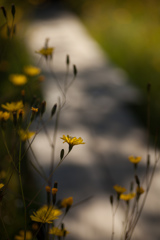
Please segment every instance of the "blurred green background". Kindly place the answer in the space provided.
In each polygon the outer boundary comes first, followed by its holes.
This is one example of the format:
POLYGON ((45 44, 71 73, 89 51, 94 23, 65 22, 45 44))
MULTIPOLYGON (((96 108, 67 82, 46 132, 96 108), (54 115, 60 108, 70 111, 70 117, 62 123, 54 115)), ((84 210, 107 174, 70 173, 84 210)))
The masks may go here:
POLYGON ((96 1, 92 0, 78 0, 80 1, 64 0, 65 4, 69 6, 72 10, 78 14, 87 28, 89 32, 93 37, 101 46, 106 54, 110 58, 113 63, 119 67, 121 67, 128 73, 129 81, 139 89, 140 89, 142 96, 142 102, 137 105, 131 106, 144 127, 146 125, 147 95, 146 87, 149 82, 151 85, 151 126, 152 132, 154 135, 159 126, 160 118, 160 93, 159 95, 160 87, 160 1, 156 0, 137 0, 133 1, 127 0, 115 0, 111 1, 103 0, 96 1))

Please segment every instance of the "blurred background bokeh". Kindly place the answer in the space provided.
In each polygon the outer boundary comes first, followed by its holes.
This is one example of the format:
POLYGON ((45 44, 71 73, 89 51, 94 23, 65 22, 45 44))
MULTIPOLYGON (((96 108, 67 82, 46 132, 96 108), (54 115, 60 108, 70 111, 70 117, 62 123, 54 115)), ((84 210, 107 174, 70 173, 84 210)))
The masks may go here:
MULTIPOLYGON (((25 65, 34 63, 28 52, 25 44, 25 40, 22 36, 26 26, 32 24, 32 20, 36 14, 42 11, 49 6, 56 10, 62 9, 71 11, 79 17, 90 34, 102 47, 107 58, 109 57, 114 66, 124 69, 128 75, 128 81, 139 89, 141 94, 141 98, 139 102, 130 103, 129 107, 134 112, 135 116, 141 123, 142 127, 146 128, 147 90, 147 84, 151 83, 151 126, 153 137, 159 127, 160 115, 160 106, 159 108, 160 96, 159 92, 160 86, 160 2, 157 0, 134 0, 136 1, 124 0, 119 1, 117 0, 110 1, 102 0, 77 0, 29 0, 22 1, 15 0, 16 13, 14 21, 15 27, 15 32, 14 36, 9 36, 9 29, 7 28, 6 19, 2 10, 0 13, 0 26, 1 30, 0 41, 0 103, 13 100, 17 100, 22 97, 20 94, 22 89, 14 87, 8 80, 9 74, 14 73, 22 73, 22 70, 25 65)), ((12 28, 12 23, 11 6, 14 2, 10 0, 1 0, 1 6, 4 6, 7 12, 7 17, 8 25, 12 28)), ((6 170, 7 168, 5 160, 6 158, 6 151, 1 151, 1 157, 3 160, 0 167, 6 170)), ((36 94, 41 97, 41 90, 39 86, 35 86, 36 94)), ((20 222, 16 224, 20 226, 20 222)), ((16 205, 21 205, 21 202, 16 205)), ((10 134, 8 130, 8 135, 10 134)))

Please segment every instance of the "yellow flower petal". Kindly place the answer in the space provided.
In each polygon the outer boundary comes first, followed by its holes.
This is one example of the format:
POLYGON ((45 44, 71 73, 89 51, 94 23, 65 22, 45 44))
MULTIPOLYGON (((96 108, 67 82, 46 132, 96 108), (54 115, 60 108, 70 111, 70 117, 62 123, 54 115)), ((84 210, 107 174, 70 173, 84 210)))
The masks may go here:
POLYGON ((72 137, 68 135, 67 136, 63 135, 64 136, 60 138, 65 141, 63 143, 67 142, 68 144, 72 146, 81 144, 85 144, 86 143, 82 141, 84 140, 80 137, 79 138, 73 137, 72 137))
POLYGON ((23 108, 24 106, 22 101, 18 101, 20 102, 13 102, 0 105, 3 107, 1 108, 3 108, 10 112, 15 112, 23 108))
POLYGON ((125 192, 126 192, 126 188, 122 187, 118 185, 114 185, 114 187, 113 187, 115 191, 119 194, 121 194, 125 192))
POLYGON ((136 194, 134 193, 131 193, 127 194, 122 194, 120 195, 120 199, 125 200, 123 201, 128 201, 135 197, 136 194))
POLYGON ((24 69, 24 73, 30 76, 35 76, 39 74, 40 74, 41 70, 42 69, 29 65, 31 66, 25 66, 24 69))
POLYGON ((49 206, 45 205, 44 206, 35 212, 32 213, 34 214, 30 216, 32 220, 33 221, 45 223, 52 223, 53 221, 54 220, 58 218, 62 213, 63 212, 58 209, 53 208, 52 206, 48 207, 49 206))
POLYGON ((19 74, 11 74, 9 77, 10 81, 15 85, 23 85, 27 83, 27 79, 25 75, 19 74))
POLYGON ((65 229, 60 229, 56 227, 52 227, 49 231, 49 234, 55 235, 59 237, 62 237, 67 235, 68 234, 70 233, 65 229))
POLYGON ((139 163, 140 162, 142 158, 139 156, 135 157, 133 156, 129 156, 129 161, 135 164, 139 163))
POLYGON ((19 135, 22 141, 25 141, 29 139, 36 134, 35 133, 35 132, 28 131, 24 131, 22 128, 20 131, 19 129, 19 135))

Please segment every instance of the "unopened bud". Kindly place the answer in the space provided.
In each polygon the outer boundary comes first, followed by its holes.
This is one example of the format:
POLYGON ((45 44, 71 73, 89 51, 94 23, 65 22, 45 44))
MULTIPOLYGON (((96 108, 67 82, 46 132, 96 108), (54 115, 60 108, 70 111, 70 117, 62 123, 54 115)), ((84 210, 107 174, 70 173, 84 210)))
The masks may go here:
POLYGON ((76 65, 73 65, 73 71, 75 78, 77 75, 77 70, 76 65))
POLYGON ((7 21, 7 13, 3 5, 1 8, 4 16, 6 19, 7 21))
POLYGON ((14 3, 13 5, 12 3, 11 10, 11 12, 14 20, 16 10, 15 7, 14 3))

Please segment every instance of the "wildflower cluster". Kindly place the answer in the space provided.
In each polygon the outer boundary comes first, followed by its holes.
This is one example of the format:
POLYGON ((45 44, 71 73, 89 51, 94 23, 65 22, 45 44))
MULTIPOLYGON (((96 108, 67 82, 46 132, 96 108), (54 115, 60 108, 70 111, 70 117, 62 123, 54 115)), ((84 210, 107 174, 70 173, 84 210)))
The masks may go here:
MULTIPOLYGON (((18 71, 6 71, 6 81, 9 87, 15 95, 12 100, 13 93, 8 99, 2 98, 0 105, 0 123, 1 137, 3 144, 5 155, 5 160, 1 161, 0 168, 0 226, 3 239, 28 240, 35 239, 33 240, 44 239, 48 239, 51 237, 61 239, 65 239, 69 232, 64 225, 64 219, 73 205, 73 197, 70 196, 67 198, 57 200, 58 190, 58 183, 53 181, 54 175, 57 170, 70 153, 74 145, 84 144, 83 139, 80 137, 58 136, 60 114, 67 100, 67 92, 69 88, 74 81, 77 74, 77 70, 74 64, 72 74, 66 75, 65 84, 61 84, 57 77, 51 71, 50 74, 58 85, 59 97, 50 112, 49 118, 46 113, 47 102, 34 93, 34 89, 40 90, 40 83, 45 80, 47 81, 43 75, 40 75, 42 71, 39 66, 35 66, 31 64, 26 64, 18 71), (40 164, 32 147, 32 144, 38 136, 39 132, 43 131, 48 138, 48 131, 45 125, 49 122, 55 123, 53 130, 53 140, 48 139, 51 150, 51 160, 50 173, 46 173, 40 164), (55 159, 55 147, 57 139, 60 138, 69 144, 69 150, 66 154, 63 148, 60 153, 60 159, 55 159), (18 208, 12 209, 8 205, 13 206, 12 202, 6 203, 9 192, 13 192, 15 199, 19 198, 22 206, 23 214, 18 208), (36 172, 44 183, 40 186, 29 184, 30 191, 25 191, 28 184, 25 179, 32 181, 32 169, 36 172), (16 216, 15 224, 13 220, 13 231, 8 230, 4 220, 6 215, 9 219, 14 213, 16 216), (43 202, 39 194, 45 190, 46 194, 46 203, 43 202), (17 189, 16 192, 12 185, 14 183, 17 189), (29 157, 28 153, 33 156, 33 159, 29 157), (7 211, 2 209, 7 207, 7 211), (14 182, 16 178, 16 183, 14 182)), ((54 51, 54 47, 49 47, 48 44, 49 39, 46 39, 44 47, 36 51, 46 61, 48 65, 51 65, 52 56, 54 51)), ((14 38, 15 30, 15 26, 14 21, 12 27, 9 26, 8 17, 5 7, 1 7, 3 15, 7 22, 8 32, 8 37, 14 38)), ((15 20, 16 8, 12 5, 11 10, 13 20, 15 20)), ((67 72, 68 73, 70 65, 69 54, 66 58, 67 72)))

